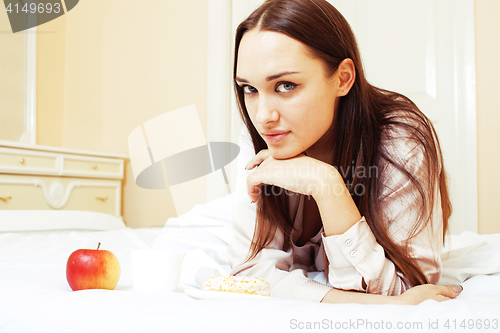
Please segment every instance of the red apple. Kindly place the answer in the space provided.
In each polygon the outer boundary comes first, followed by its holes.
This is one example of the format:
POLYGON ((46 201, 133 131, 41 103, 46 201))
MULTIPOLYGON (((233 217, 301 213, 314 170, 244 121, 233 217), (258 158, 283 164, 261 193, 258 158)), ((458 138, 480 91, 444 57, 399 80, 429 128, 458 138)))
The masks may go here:
POLYGON ((88 289, 104 289, 113 290, 116 286, 120 277, 120 267, 118 259, 112 252, 105 250, 99 250, 100 242, 96 250, 90 249, 80 249, 73 252, 70 256, 67 263, 66 274, 67 279, 70 286, 74 291, 88 289))

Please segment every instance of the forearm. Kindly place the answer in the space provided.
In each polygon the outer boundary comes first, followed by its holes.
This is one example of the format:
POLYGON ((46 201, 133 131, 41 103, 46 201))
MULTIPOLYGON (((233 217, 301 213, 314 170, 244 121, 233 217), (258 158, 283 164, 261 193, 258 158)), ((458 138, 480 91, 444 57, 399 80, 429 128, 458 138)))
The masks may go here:
POLYGON ((360 292, 342 290, 333 288, 327 293, 321 302, 324 303, 332 303, 337 304, 346 303, 369 304, 400 304, 400 299, 395 296, 389 296, 373 294, 369 294, 360 292))
POLYGON ((317 188, 319 189, 314 196, 316 202, 320 213, 324 228, 325 236, 339 235, 344 233, 361 219, 361 215, 340 175, 336 169, 332 167, 330 171, 325 177, 317 179, 317 188))

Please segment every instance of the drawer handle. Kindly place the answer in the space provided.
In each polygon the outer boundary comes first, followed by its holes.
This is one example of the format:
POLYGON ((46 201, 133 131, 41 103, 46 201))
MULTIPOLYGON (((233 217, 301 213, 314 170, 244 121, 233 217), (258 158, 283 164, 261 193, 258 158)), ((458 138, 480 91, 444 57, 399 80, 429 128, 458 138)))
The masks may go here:
POLYGON ((20 158, 19 162, 22 164, 26 163, 25 162, 25 159, 24 158, 20 158))
POLYGON ((109 198, 107 197, 96 197, 96 200, 99 200, 103 202, 107 202, 105 201, 109 198))
POLYGON ((92 169, 96 170, 97 168, 97 164, 92 164, 92 169))
POLYGON ((13 198, 10 196, 6 197, 0 197, 0 201, 1 200, 3 201, 6 202, 11 199, 13 198))

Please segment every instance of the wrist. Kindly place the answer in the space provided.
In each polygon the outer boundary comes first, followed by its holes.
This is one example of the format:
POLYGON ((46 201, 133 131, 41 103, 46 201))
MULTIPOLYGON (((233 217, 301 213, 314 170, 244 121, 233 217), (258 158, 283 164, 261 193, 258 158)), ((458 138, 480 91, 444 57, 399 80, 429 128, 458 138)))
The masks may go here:
POLYGON ((324 163, 325 165, 321 172, 320 171, 313 181, 315 191, 311 194, 317 203, 324 200, 331 200, 332 197, 342 195, 349 194, 342 177, 336 168, 328 164, 324 163))
POLYGON ((328 164, 327 172, 323 174, 323 177, 317 179, 315 185, 317 190, 314 192, 313 197, 318 207, 324 228, 325 236, 338 235, 343 233, 349 229, 361 219, 360 213, 349 192, 338 170, 328 164))

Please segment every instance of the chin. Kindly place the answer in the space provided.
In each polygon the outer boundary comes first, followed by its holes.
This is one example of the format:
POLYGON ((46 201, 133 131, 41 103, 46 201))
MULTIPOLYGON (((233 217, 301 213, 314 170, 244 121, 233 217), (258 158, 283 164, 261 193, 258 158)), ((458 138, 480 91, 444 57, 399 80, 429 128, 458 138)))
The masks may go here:
POLYGON ((300 154, 302 152, 291 149, 283 148, 277 148, 269 147, 269 152, 273 158, 278 160, 287 159, 294 157, 300 154))

